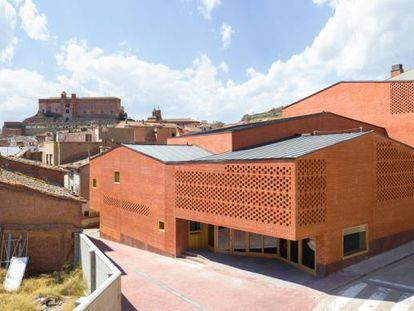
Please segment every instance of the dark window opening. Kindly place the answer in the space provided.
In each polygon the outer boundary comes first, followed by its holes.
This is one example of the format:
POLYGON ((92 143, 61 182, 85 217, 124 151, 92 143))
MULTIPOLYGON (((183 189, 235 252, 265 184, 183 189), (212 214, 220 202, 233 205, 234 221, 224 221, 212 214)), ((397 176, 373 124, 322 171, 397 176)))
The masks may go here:
POLYGON ((293 263, 298 263, 298 241, 290 241, 290 261, 295 262, 293 263))
POLYGON ((158 224, 158 228, 159 230, 164 231, 165 229, 165 223, 163 221, 159 221, 158 224))
POLYGON ((190 221, 189 223, 190 229, 190 231, 201 231, 201 223, 199 222, 190 221))
POLYGON ((114 182, 116 183, 120 183, 120 173, 119 171, 115 171, 114 174, 114 182))
POLYGON ((361 226, 345 229, 343 235, 343 256, 345 257, 349 256, 354 255, 367 250, 367 243, 366 226, 361 226))
POLYGON ((302 264, 307 267, 313 270, 315 269, 315 243, 313 239, 311 239, 307 238, 307 239, 302 240, 302 264))

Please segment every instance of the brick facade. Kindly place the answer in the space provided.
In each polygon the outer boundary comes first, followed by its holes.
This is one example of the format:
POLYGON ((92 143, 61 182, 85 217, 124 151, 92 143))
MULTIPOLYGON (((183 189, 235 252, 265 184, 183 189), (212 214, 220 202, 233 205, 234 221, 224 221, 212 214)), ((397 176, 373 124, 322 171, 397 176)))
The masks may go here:
POLYGON ((294 118, 263 122, 257 123, 257 126, 236 128, 234 129, 230 128, 221 130, 215 133, 214 131, 210 132, 173 138, 168 138, 168 144, 190 144, 200 146, 214 153, 218 153, 237 150, 275 141, 281 139, 299 134, 307 133, 311 133, 315 131, 327 132, 332 131, 339 131, 360 128, 364 130, 373 130, 385 136, 387 131, 384 128, 331 113, 315 113, 315 114, 304 116, 299 116, 294 118))
POLYGON ((188 220, 296 241, 313 237, 316 241, 316 272, 321 275, 331 272, 351 263, 398 245, 413 238, 414 216, 412 210, 414 199, 414 183, 412 179, 414 150, 377 133, 373 132, 352 140, 340 143, 295 159, 287 160, 268 160, 232 161, 224 163, 194 163, 166 164, 123 147, 118 148, 91 161, 91 181, 96 178, 97 188, 91 186, 90 199, 91 208, 99 210, 101 217, 101 232, 105 237, 131 245, 176 256, 188 247, 188 220), (368 252, 350 259, 343 260, 342 249, 342 229, 361 225, 368 225, 368 252), (121 180, 119 184, 114 182, 114 171, 120 172, 121 180), (159 230, 158 221, 165 222, 165 230, 159 230), (379 241, 388 241, 380 248, 379 241))
POLYGON ((410 81, 403 82, 340 82, 288 106, 283 109, 283 117, 291 117, 315 113, 323 111, 328 111, 352 118, 384 127, 387 131, 390 137, 414 147, 414 82, 410 81))
POLYGON ((28 250, 29 262, 28 269, 35 272, 59 270, 63 264, 72 262, 74 254, 74 233, 80 231, 81 219, 81 202, 76 200, 70 200, 59 198, 16 185, 12 185, 0 183, 0 229, 0 233, 5 236, 11 233, 15 238, 28 233, 28 250))

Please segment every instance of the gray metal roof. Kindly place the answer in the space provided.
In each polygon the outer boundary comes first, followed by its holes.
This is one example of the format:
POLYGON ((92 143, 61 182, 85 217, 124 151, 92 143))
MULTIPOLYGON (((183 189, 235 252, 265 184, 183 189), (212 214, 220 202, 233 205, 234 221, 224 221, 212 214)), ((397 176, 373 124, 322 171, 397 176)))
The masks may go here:
POLYGON ((11 147, 1 146, 0 149, 0 155, 2 156, 6 156, 15 155, 21 151, 22 149, 18 147, 12 146, 11 147))
POLYGON ((298 137, 265 145, 259 147, 243 150, 212 155, 201 159, 197 159, 194 161, 215 161, 238 160, 272 159, 291 158, 297 158, 304 155, 336 144, 345 141, 358 137, 371 132, 348 133, 334 134, 303 136, 298 137))
POLYGON ((142 145, 124 144, 124 146, 144 154, 151 157, 159 160, 163 162, 171 162, 190 161, 195 159, 202 158, 213 154, 197 146, 177 145, 142 145))
POLYGON ((410 69, 392 78, 388 79, 388 81, 413 81, 414 79, 414 69, 410 69))

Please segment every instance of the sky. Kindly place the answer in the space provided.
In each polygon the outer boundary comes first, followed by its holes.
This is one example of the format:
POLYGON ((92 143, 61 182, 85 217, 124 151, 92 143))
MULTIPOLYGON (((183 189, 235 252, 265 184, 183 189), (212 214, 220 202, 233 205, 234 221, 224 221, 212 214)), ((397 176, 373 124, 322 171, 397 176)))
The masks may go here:
POLYGON ((383 80, 388 78, 391 64, 402 63, 407 68, 414 68, 414 0, 191 0, 124 0, 120 1, 98 0, 0 0, 0 125, 6 120, 18 121, 37 113, 37 98, 58 95, 64 90, 82 96, 119 96, 129 116, 136 119, 146 118, 154 107, 160 107, 164 117, 189 117, 202 120, 232 122, 238 121, 245 113, 259 112, 291 103, 340 80, 383 80))

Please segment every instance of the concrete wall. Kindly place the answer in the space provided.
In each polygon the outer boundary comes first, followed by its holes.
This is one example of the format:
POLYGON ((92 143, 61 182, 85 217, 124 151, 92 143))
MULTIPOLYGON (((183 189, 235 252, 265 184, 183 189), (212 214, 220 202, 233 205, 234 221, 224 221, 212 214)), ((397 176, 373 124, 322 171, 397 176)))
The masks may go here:
POLYGON ((86 280, 90 293, 88 296, 80 298, 75 309, 76 311, 85 310, 94 310, 98 311, 103 310, 121 310, 121 273, 117 267, 100 251, 86 235, 80 233, 78 248, 79 246, 79 253, 84 279, 86 280))

